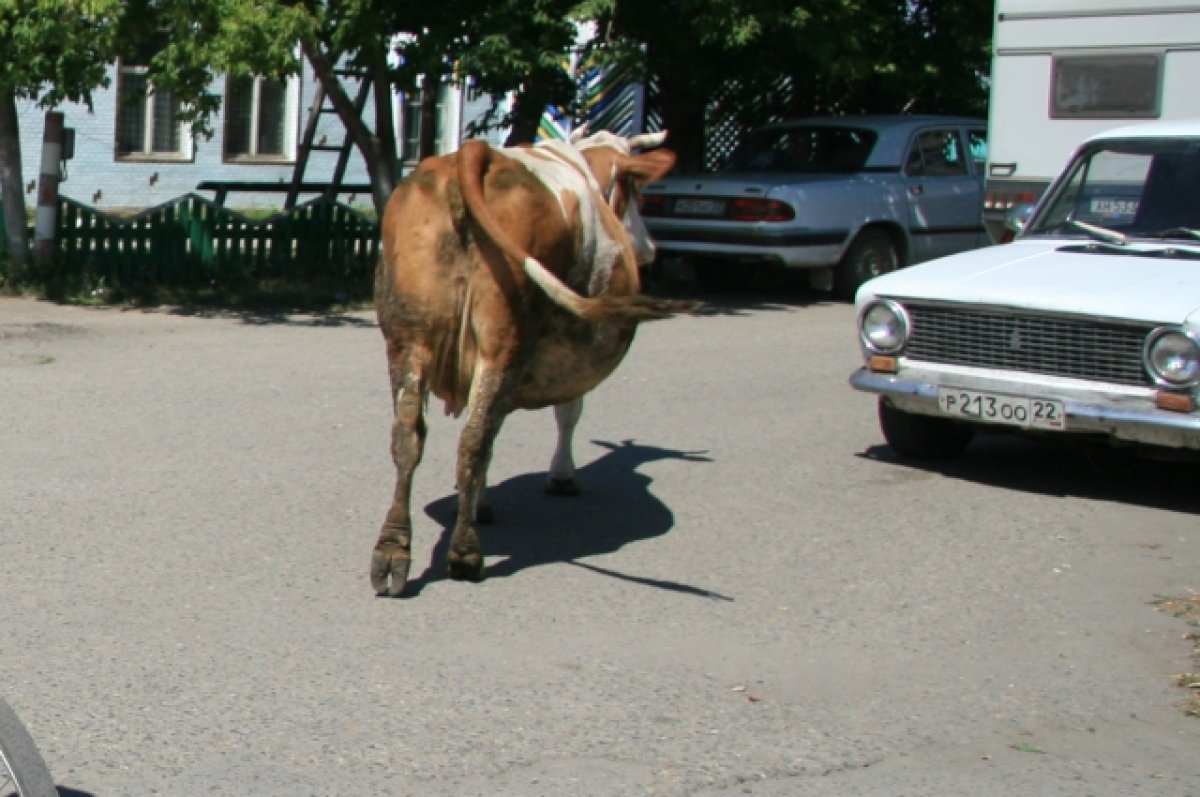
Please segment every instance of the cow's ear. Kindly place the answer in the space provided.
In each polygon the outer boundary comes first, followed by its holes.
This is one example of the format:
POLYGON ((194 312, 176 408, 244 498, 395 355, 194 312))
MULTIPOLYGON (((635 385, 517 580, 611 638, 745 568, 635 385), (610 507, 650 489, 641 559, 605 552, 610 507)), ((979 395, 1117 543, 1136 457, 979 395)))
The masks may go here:
POLYGON ((671 150, 658 149, 631 156, 622 156, 617 159, 617 171, 620 178, 631 177, 639 188, 662 178, 673 168, 676 160, 675 154, 671 150))

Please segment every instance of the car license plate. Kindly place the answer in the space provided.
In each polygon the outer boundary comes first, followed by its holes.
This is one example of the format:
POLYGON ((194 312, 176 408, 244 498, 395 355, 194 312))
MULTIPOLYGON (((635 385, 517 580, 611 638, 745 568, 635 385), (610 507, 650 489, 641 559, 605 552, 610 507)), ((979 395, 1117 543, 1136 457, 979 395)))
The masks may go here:
POLYGON ((1061 430, 1066 430, 1066 416, 1063 402, 1056 400, 1024 397, 956 388, 939 388, 938 401, 940 409, 945 414, 963 419, 1016 426, 1061 430))
POLYGON ((700 199, 676 199, 674 207, 676 215, 719 216, 724 215, 725 204, 724 200, 700 199))

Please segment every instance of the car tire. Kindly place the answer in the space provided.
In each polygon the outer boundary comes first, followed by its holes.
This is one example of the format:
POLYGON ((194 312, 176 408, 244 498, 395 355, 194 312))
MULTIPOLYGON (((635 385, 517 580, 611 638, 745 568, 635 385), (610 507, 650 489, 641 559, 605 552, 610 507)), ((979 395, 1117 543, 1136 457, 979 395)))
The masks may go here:
POLYGON ((856 292, 863 283, 874 277, 896 270, 900 264, 900 258, 893 240, 883 229, 868 229, 861 232, 852 243, 834 270, 834 286, 833 291, 836 298, 852 302, 856 292))
POLYGON ((971 428, 948 419, 910 413, 896 408, 885 397, 878 400, 878 412, 880 427, 885 439, 890 447, 901 456, 917 459, 950 459, 960 455, 972 439, 974 433, 971 428))

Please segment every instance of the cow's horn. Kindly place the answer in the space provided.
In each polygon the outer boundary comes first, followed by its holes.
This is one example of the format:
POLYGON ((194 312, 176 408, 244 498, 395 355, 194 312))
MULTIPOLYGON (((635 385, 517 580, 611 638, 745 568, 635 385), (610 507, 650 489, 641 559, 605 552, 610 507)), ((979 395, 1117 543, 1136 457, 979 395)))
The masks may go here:
POLYGON ((587 135, 588 125, 587 123, 583 123, 573 130, 572 131, 569 136, 569 142, 572 144, 578 144, 587 135))
POLYGON ((663 130, 655 133, 647 133, 636 135, 630 138, 628 142, 631 149, 641 148, 644 149, 652 148, 661 145, 667 136, 667 131, 663 130))

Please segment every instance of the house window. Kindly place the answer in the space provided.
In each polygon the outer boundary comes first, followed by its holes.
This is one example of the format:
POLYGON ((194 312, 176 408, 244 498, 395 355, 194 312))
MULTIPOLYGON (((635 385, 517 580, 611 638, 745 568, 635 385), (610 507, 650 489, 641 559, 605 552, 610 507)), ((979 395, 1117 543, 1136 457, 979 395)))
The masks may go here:
POLYGON ((232 77, 228 79, 225 100, 224 156, 228 160, 290 161, 294 159, 295 139, 293 121, 297 105, 298 81, 273 79, 260 77, 232 77))
MULTIPOLYGON (((421 119, 421 109, 424 93, 424 87, 404 96, 403 106, 403 145, 402 160, 413 161, 418 160, 420 149, 421 119)), ((447 138, 448 131, 445 122, 451 95, 451 85, 447 82, 441 82, 437 88, 436 107, 434 116, 436 124, 434 135, 434 154, 443 154, 453 148, 447 138)))
POLYGON ((187 126, 180 121, 180 106, 170 89, 156 89, 149 84, 147 67, 123 65, 119 69, 116 156, 122 159, 186 159, 191 157, 191 143, 187 126))

